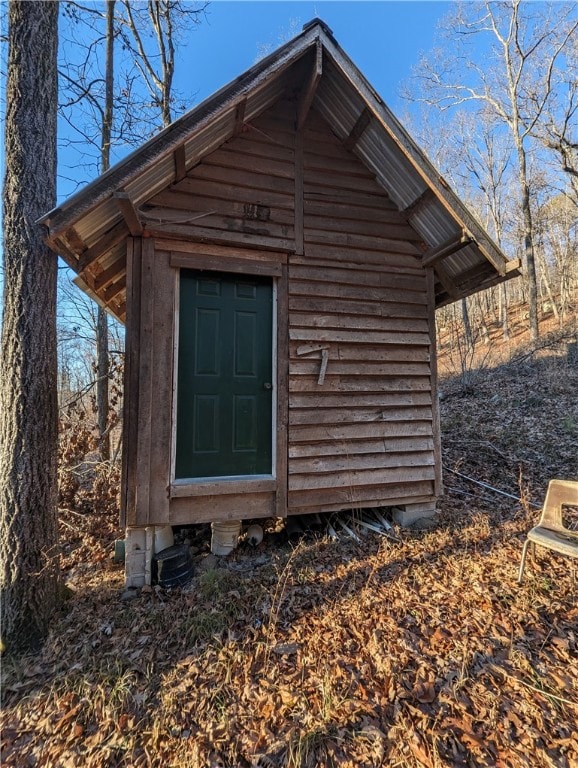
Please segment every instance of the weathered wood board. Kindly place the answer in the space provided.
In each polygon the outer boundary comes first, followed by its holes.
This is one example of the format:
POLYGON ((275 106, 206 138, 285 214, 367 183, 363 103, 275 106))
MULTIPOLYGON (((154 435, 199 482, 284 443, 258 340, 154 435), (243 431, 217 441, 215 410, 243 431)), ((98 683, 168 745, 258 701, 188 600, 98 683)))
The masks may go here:
MULTIPOLYGON (((126 271, 128 312, 134 348, 128 358, 127 382, 134 406, 126 412, 130 437, 124 487, 126 517, 128 524, 180 524, 341 509, 357 505, 381 506, 430 502, 441 486, 432 304, 432 278, 419 262, 424 244, 358 158, 341 143, 311 106, 301 129, 296 129, 296 102, 287 99, 261 116, 164 190, 149 200, 143 211, 149 237, 134 240, 126 271), (173 483, 171 459, 174 448, 175 346, 178 323, 178 284, 180 268, 270 276, 275 282, 275 463, 271 479, 173 483)), ((96 277, 104 287, 112 276, 113 268, 96 277)))

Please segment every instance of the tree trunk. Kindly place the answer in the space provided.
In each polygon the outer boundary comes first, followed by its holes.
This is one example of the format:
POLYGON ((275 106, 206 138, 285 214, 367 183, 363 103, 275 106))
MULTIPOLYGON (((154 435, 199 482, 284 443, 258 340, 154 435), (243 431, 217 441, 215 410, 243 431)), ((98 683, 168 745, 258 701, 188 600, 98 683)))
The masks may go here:
POLYGON ((58 3, 10 0, 8 11, 9 25, 6 100, 4 211, 4 315, 1 344, 2 374, 0 378, 0 557, 2 642, 10 650, 18 651, 38 648, 45 637, 59 597, 59 576, 57 506, 57 438, 56 257, 43 242, 43 231, 34 221, 56 204, 57 27, 58 3))
POLYGON ((517 142, 518 161, 519 169, 519 180, 521 191, 521 204, 524 227, 524 249, 526 264, 526 283, 528 291, 529 320, 530 334, 533 341, 537 340, 539 336, 537 279, 533 239, 533 226, 530 199, 530 191, 527 177, 525 152, 520 139, 516 136, 517 142))
POLYGON ((548 273, 548 266, 543 252, 540 248, 538 252, 539 256, 539 264, 544 286, 555 318, 559 323, 560 317, 555 297, 552 290, 551 283, 548 273))
POLYGON ((483 301, 479 293, 476 296, 476 302, 479 314, 479 322, 482 333, 483 340, 486 345, 490 343, 490 335, 489 330, 486 319, 486 314, 489 315, 488 308, 487 294, 486 297, 486 311, 484 311, 483 301))
MULTIPOLYGON (((99 441, 99 451, 101 460, 108 461, 110 457, 110 435, 108 430, 109 412, 109 386, 110 364, 108 329, 108 318, 103 308, 98 305, 97 316, 96 349, 97 353, 97 410, 99 441)), ((101 132, 101 173, 106 172, 110 166, 110 156, 114 100, 114 14, 115 0, 106 0, 106 51, 105 74, 105 100, 101 132)))
POLYGON ((109 410, 109 380, 110 366, 108 336, 108 321, 106 313, 102 307, 98 306, 97 313, 96 345, 97 351, 97 413, 99 440, 99 453, 102 461, 108 461, 110 457, 110 435, 108 430, 109 410))
POLYGON ((506 340, 510 338, 509 322, 508 311, 508 305, 507 288, 505 282, 500 285, 501 311, 502 330, 503 338, 506 340))
POLYGON ((461 301, 462 319, 464 330, 467 351, 471 351, 474 346, 474 342, 473 335, 469 318, 467 299, 463 298, 461 301))

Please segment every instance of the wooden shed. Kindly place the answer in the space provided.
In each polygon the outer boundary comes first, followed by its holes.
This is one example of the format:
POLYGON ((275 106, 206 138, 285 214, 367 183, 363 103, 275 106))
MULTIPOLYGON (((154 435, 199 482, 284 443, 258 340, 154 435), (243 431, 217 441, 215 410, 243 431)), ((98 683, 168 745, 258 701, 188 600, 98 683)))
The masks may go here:
POLYGON ((518 263, 509 262, 440 176, 320 20, 315 19, 296 37, 178 120, 42 219, 51 245, 78 275, 77 284, 126 326, 122 520, 129 528, 301 514, 363 506, 400 507, 409 517, 431 513, 441 489, 440 441, 436 392, 434 309, 518 274, 518 263))

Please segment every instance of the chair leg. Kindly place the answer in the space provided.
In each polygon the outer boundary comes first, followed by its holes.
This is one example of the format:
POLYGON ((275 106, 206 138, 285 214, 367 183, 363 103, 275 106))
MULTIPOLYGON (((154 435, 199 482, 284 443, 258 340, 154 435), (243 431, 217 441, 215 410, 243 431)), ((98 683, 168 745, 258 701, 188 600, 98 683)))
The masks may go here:
POLYGON ((530 543, 531 543, 529 539, 526 539, 523 548, 521 562, 518 577, 518 584, 521 584, 522 582, 523 573, 527 554, 527 550, 530 543))

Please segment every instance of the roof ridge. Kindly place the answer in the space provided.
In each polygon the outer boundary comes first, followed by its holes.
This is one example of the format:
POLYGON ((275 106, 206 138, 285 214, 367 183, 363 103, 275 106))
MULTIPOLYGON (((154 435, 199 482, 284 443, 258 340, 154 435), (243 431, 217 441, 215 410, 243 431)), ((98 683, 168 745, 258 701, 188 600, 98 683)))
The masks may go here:
POLYGON ((314 17, 314 18, 304 24, 301 31, 306 31, 311 28, 315 26, 320 26, 324 32, 336 42, 333 34, 333 30, 329 27, 325 21, 318 17, 314 17))

